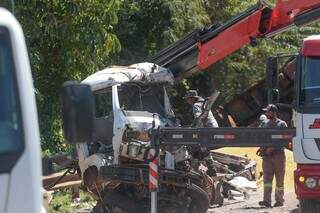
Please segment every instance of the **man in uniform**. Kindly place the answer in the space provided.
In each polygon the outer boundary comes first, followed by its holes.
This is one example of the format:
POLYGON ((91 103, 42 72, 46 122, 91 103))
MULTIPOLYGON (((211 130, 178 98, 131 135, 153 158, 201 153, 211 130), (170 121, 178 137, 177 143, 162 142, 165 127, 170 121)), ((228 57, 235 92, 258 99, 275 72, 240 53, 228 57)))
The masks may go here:
MULTIPOLYGON (((204 110, 204 102, 205 102, 203 98, 199 96, 196 90, 189 90, 184 97, 184 98, 188 104, 192 106, 193 115, 195 120, 201 116, 204 110)), ((210 109, 207 116, 200 121, 202 127, 212 127, 216 128, 219 127, 217 122, 212 113, 210 109)))
MULTIPOLYGON (((259 205, 269 207, 271 207, 271 200, 272 186, 273 176, 275 176, 276 180, 275 198, 276 204, 275 202, 274 207, 283 206, 284 200, 284 187, 285 165, 285 153, 283 147, 279 148, 275 147, 268 147, 264 148, 260 148, 260 155, 263 159, 262 164, 264 177, 263 182, 264 180, 264 192, 263 201, 259 201, 259 205)), ((277 106, 272 104, 268 104, 267 108, 263 109, 268 120, 261 125, 262 128, 286 128, 287 126, 286 122, 282 120, 277 117, 278 110, 277 106)))

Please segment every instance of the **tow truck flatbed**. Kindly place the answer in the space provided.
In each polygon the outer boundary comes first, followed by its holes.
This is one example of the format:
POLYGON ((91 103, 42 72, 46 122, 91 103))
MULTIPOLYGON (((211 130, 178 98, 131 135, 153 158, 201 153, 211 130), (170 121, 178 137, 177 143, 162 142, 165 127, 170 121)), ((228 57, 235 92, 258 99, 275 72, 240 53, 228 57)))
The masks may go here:
POLYGON ((155 144, 162 145, 167 145, 171 146, 176 145, 199 146, 204 147, 210 149, 222 147, 270 147, 268 146, 277 147, 289 147, 292 140, 296 133, 294 128, 285 128, 281 129, 269 128, 248 128, 244 127, 234 128, 192 128, 170 127, 166 127, 157 129, 152 132, 153 139, 155 144))

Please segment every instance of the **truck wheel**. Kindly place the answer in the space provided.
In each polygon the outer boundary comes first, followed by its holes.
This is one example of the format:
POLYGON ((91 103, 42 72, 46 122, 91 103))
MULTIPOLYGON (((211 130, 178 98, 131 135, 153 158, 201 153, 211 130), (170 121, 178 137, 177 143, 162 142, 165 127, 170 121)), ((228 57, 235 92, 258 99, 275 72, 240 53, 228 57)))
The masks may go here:
POLYGON ((188 213, 206 213, 209 207, 209 198, 207 192, 198 186, 194 184, 191 184, 189 188, 190 192, 191 202, 188 211, 188 213))
POLYGON ((105 193, 103 199, 103 203, 100 201, 98 201, 92 212, 93 213, 132 213, 143 212, 147 212, 146 206, 137 204, 133 199, 119 192, 113 191, 114 192, 109 192, 105 193))
POLYGON ((300 212, 301 213, 313 213, 320 212, 320 202, 315 200, 305 199, 301 199, 299 200, 300 206, 299 204, 300 212))

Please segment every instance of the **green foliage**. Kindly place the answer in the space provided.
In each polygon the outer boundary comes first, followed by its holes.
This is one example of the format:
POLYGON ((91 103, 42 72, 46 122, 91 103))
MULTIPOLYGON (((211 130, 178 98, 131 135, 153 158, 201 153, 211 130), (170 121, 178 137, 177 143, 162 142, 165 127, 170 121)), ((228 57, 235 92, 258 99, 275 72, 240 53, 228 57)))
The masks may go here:
POLYGON ((49 206, 49 208, 48 212, 51 213, 58 213, 65 212, 63 213, 79 212, 83 212, 80 210, 88 209, 92 209, 96 202, 89 194, 81 190, 80 193, 80 203, 76 204, 77 205, 72 204, 72 200, 71 191, 72 190, 66 189, 62 190, 56 191, 53 194, 53 198, 49 206))
POLYGON ((120 51, 120 44, 113 28, 118 23, 117 13, 120 6, 120 0, 110 0, 62 1, 58 0, 38 1, 27 1, 19 0, 15 2, 15 15, 21 23, 26 37, 32 68, 38 106, 41 135, 41 140, 43 149, 50 149, 53 151, 65 150, 67 146, 63 145, 63 137, 61 128, 60 107, 59 99, 61 87, 64 81, 71 80, 81 80, 96 71, 107 66, 110 62, 109 54, 120 51))
POLYGON ((209 20, 204 9, 200 5, 200 1, 188 0, 141 0, 137 1, 133 0, 123 0, 122 6, 119 12, 119 23, 115 29, 119 38, 123 50, 118 54, 114 55, 114 63, 124 65, 145 61, 149 57, 154 55, 159 51, 180 38, 193 29, 203 26, 204 23, 208 24, 209 20))

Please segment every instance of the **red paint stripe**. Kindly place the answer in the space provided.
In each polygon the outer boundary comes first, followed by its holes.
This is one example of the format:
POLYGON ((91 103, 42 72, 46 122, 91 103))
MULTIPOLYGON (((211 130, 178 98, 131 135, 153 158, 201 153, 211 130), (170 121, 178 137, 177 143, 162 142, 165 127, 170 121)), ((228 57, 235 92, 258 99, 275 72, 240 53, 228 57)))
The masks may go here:
POLYGON ((156 186, 151 183, 149 183, 149 189, 152 190, 157 189, 157 186, 156 186))
POLYGON ((235 135, 231 134, 225 134, 224 137, 224 139, 235 139, 235 135))
MULTIPOLYGON (((157 190, 158 186, 159 175, 158 174, 158 168, 159 162, 158 158, 154 158, 152 162, 149 163, 149 189, 150 191, 157 190)), ((149 155, 148 155, 150 160, 151 159, 155 157, 155 150, 150 150, 149 155)))
POLYGON ((282 135, 282 138, 285 139, 292 139, 292 135, 282 135))
POLYGON ((154 171, 150 169, 149 171, 149 175, 150 175, 157 179, 158 180, 159 179, 159 175, 158 175, 157 171, 154 171))

